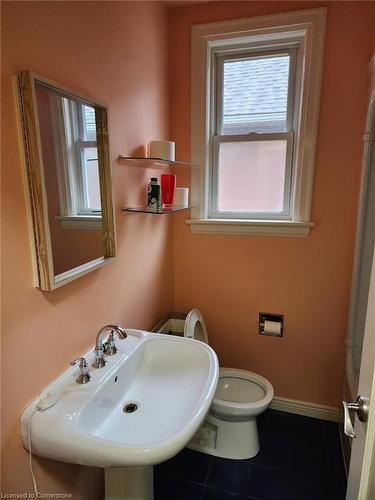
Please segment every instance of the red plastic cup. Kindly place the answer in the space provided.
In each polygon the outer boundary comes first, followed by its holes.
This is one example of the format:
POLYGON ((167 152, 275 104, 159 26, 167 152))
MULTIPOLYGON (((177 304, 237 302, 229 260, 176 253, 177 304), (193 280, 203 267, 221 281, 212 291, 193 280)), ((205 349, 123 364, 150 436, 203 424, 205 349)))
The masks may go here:
POLYGON ((161 196, 163 208, 171 208, 173 205, 175 195, 176 183, 176 174, 161 174, 161 196))

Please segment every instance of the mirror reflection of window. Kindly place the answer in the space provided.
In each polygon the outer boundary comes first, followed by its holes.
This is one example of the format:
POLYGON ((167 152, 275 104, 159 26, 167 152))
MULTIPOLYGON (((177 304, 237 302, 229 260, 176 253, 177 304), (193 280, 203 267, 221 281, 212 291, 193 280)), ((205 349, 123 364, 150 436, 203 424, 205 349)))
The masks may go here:
POLYGON ((79 214, 100 214, 101 212, 98 164, 98 157, 96 143, 96 132, 95 109, 85 105, 76 103, 76 113, 78 124, 78 138, 76 141, 78 168, 80 172, 79 197, 79 205, 78 210, 79 214))
POLYGON ((50 104, 56 156, 59 160, 58 177, 60 216, 66 217, 89 216, 100 218, 101 214, 100 189, 96 135, 95 108, 56 94, 50 93, 50 104))

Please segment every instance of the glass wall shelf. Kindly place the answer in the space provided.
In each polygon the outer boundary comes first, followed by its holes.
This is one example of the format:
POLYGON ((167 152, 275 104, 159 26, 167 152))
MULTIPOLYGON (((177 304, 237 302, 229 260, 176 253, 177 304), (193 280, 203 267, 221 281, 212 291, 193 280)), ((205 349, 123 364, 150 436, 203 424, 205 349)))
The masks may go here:
POLYGON ((186 161, 173 160, 166 160, 161 158, 157 158, 137 156, 133 156, 119 155, 118 159, 121 160, 142 163, 146 164, 149 166, 153 165, 155 166, 166 167, 169 165, 175 165, 196 166, 191 163, 186 161))
POLYGON ((137 213, 150 214, 160 215, 163 214, 169 214, 181 211, 191 209, 189 208, 193 208, 197 205, 182 206, 180 205, 176 205, 169 208, 164 208, 156 209, 152 207, 148 206, 130 207, 126 207, 122 208, 122 211, 127 212, 137 213))

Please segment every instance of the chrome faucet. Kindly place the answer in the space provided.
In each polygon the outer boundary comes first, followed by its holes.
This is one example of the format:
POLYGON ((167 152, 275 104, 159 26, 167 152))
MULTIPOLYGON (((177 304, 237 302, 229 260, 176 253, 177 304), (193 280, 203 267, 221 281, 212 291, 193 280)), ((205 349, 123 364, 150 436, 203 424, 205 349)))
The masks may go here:
POLYGON ((91 377, 88 370, 88 364, 86 359, 82 357, 81 357, 71 361, 71 365, 74 366, 78 364, 79 364, 79 367, 80 371, 76 379, 76 382, 80 384, 84 384, 90 381, 91 377))
POLYGON ((106 325, 100 329, 96 336, 95 351, 95 358, 92 366, 96 368, 100 368, 105 366, 106 362, 104 358, 103 354, 110 355, 116 354, 117 350, 114 340, 115 331, 120 339, 125 339, 127 336, 125 329, 119 325, 106 325), (107 331, 111 331, 106 342, 103 342, 103 336, 107 331))

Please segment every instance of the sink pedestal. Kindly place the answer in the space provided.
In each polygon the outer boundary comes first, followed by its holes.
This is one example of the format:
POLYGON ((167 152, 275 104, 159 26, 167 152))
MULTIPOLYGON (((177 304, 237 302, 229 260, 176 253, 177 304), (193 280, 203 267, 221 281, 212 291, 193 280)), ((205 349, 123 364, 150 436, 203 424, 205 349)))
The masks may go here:
POLYGON ((105 471, 105 500, 154 500, 153 489, 153 466, 142 466, 140 467, 106 468, 105 471))

